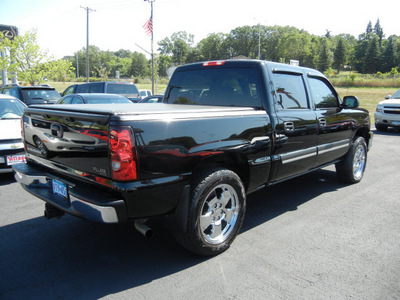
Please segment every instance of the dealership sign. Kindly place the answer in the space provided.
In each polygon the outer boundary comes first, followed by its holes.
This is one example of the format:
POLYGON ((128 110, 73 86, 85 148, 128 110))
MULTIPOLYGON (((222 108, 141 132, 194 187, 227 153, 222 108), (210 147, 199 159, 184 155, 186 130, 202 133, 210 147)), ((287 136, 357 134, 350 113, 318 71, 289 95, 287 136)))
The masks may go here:
POLYGON ((5 37, 11 40, 13 40, 17 35, 18 37, 18 28, 15 26, 4 25, 0 25, 0 32, 2 32, 5 37))

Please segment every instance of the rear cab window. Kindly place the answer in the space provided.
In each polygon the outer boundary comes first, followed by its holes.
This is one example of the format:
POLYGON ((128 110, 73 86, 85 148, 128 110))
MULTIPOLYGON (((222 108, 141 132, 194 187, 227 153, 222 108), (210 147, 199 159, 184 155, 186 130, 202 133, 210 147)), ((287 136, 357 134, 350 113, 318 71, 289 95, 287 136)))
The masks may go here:
POLYGON ((272 78, 274 86, 274 90, 273 93, 275 97, 275 107, 277 110, 296 109, 309 109, 310 107, 302 74, 282 72, 272 72, 272 78))
POLYGON ((243 67, 221 68, 211 67, 209 68, 202 68, 187 70, 176 71, 172 77, 166 96, 166 102, 176 104, 210 105, 217 106, 229 106, 252 107, 258 108, 262 106, 261 102, 260 85, 256 69, 243 67))

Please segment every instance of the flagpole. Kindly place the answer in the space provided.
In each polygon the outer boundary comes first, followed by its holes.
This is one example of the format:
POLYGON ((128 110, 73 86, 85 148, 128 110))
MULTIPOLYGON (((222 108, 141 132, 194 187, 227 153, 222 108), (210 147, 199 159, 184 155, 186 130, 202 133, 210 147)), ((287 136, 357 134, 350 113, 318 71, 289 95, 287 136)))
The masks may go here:
POLYGON ((154 40, 153 35, 154 29, 153 12, 153 2, 156 0, 149 0, 151 4, 151 13, 152 25, 153 29, 151 33, 151 50, 152 68, 152 92, 153 96, 155 92, 154 89, 154 57, 153 46, 154 40))
POLYGON ((154 94, 154 51, 153 47, 154 41, 154 33, 153 27, 154 29, 153 22, 153 2, 156 0, 144 0, 146 3, 146 1, 150 3, 151 5, 151 14, 150 18, 146 23, 144 26, 145 29, 147 34, 150 33, 151 33, 151 53, 152 71, 152 94, 154 94))

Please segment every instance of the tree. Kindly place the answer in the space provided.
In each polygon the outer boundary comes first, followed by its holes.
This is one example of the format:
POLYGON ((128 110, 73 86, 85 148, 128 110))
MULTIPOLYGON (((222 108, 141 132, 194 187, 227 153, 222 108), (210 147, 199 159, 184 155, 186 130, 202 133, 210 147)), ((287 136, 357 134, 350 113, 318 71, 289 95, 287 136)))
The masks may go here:
POLYGON ((380 57, 379 42, 378 38, 375 34, 371 39, 368 45, 365 58, 365 63, 366 61, 365 68, 365 72, 368 73, 375 73, 380 70, 380 57))
POLYGON ((397 49, 396 37, 394 36, 390 36, 385 46, 381 56, 381 71, 384 72, 390 72, 392 68, 396 67, 397 63, 396 55, 397 49))
POLYGON ((22 36, 16 36, 12 42, 6 39, 0 39, 0 49, 8 48, 10 55, 9 61, 14 62, 10 64, 5 60, 7 59, 1 60, 2 67, 7 67, 10 72, 16 72, 19 80, 34 85, 44 81, 44 78, 52 78, 53 76, 65 78, 73 70, 72 65, 64 61, 57 61, 48 56, 46 52, 41 51, 37 43, 36 32, 32 31, 33 32, 27 32, 22 36))
POLYGON ((344 43, 344 40, 341 38, 339 38, 337 45, 334 52, 334 60, 333 67, 338 70, 336 71, 339 73, 343 67, 346 62, 346 51, 344 43))
POLYGON ((322 73, 331 67, 331 54, 329 45, 328 40, 327 38, 323 38, 321 44, 321 46, 319 54, 318 68, 322 73))
POLYGON ((380 26, 380 22, 379 18, 378 18, 376 23, 374 27, 374 33, 378 36, 379 42, 380 49, 382 46, 382 42, 384 35, 382 27, 380 26))
POLYGON ((149 75, 149 71, 148 62, 144 54, 135 51, 132 56, 131 73, 134 77, 143 77, 149 75))
POLYGON ((191 51, 194 41, 194 36, 185 32, 186 31, 181 31, 175 33, 169 38, 164 39, 158 43, 160 47, 159 50, 162 55, 172 55, 173 61, 177 65, 186 63, 187 58, 191 51))

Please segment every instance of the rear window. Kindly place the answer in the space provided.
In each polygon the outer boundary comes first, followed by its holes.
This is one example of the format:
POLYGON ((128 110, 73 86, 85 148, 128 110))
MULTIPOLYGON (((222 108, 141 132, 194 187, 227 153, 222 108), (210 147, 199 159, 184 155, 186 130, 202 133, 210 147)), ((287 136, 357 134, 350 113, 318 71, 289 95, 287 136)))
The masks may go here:
POLYGON ((96 104, 117 103, 132 103, 130 100, 122 96, 120 97, 109 96, 111 97, 87 97, 85 100, 87 104, 96 104))
POLYGON ((139 94, 139 92, 136 86, 132 84, 116 84, 111 83, 107 84, 107 93, 116 94, 131 94, 129 95, 135 94, 139 94))
POLYGON ((258 79, 256 69, 246 68, 212 68, 208 69, 204 69, 175 72, 169 85, 169 89, 165 98, 168 103, 183 104, 211 105, 230 106, 261 107, 260 86, 258 79))
POLYGON ((23 98, 26 100, 28 99, 31 100, 58 100, 60 97, 59 93, 55 90, 47 89, 22 89, 23 98))

